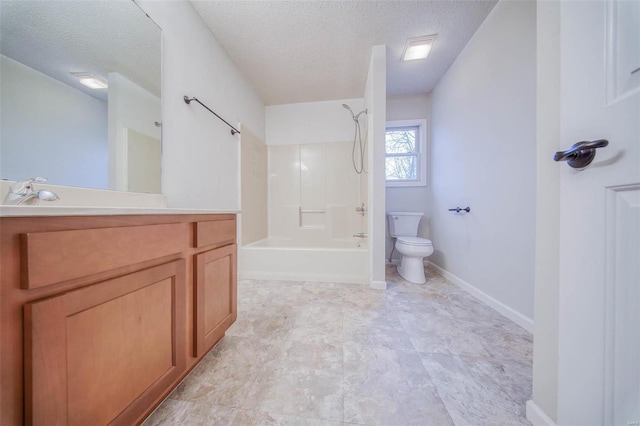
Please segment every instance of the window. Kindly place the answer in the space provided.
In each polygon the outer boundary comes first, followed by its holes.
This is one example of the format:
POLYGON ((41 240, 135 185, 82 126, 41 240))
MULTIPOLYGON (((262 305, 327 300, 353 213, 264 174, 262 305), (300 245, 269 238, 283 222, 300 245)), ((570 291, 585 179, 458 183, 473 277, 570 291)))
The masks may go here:
POLYGON ((387 122, 385 142, 385 173, 387 186, 426 186, 426 120, 412 120, 410 121, 399 121, 387 122))

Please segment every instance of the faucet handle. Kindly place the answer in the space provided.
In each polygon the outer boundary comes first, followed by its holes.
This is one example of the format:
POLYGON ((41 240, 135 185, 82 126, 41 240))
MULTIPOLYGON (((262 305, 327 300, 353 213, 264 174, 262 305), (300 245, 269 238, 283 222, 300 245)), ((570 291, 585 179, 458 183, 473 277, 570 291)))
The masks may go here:
POLYGON ((16 182, 10 187, 10 191, 14 193, 21 193, 26 191, 29 189, 33 189, 31 184, 34 182, 43 183, 47 181, 47 178, 41 177, 35 177, 31 178, 16 182))

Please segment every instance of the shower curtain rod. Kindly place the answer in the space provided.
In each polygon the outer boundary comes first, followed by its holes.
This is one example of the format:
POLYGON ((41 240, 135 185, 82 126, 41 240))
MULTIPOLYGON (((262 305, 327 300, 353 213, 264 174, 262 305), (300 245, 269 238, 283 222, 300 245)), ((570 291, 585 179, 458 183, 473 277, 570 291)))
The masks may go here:
POLYGON ((189 98, 186 94, 183 98, 186 104, 190 104, 191 101, 195 101, 217 117, 219 119, 225 123, 225 124, 231 128, 231 135, 240 134, 242 133, 234 127, 229 123, 208 107, 195 97, 189 98))

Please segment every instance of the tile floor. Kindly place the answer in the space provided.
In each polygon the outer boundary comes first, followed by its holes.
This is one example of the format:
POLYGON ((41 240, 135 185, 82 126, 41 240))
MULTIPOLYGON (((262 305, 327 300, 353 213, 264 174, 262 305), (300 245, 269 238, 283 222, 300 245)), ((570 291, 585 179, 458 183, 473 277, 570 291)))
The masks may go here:
POLYGON ((238 283, 238 319, 218 344, 143 425, 153 425, 468 425, 531 425, 524 417, 526 401, 530 398, 533 336, 428 268, 427 285, 411 284, 399 277, 394 267, 387 266, 388 290, 382 291, 354 284, 246 280, 238 283))

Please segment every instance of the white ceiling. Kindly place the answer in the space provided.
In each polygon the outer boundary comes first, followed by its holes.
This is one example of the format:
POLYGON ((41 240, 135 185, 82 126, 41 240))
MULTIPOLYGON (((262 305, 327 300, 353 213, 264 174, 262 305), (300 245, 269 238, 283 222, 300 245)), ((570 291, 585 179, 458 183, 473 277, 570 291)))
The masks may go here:
POLYGON ((190 0, 195 8, 232 59, 255 88, 264 102, 269 105, 363 97, 372 45, 387 44, 387 92, 389 96, 430 92, 458 55, 494 6, 498 0, 474 1, 467 0, 379 1, 228 1, 190 0), (437 34, 437 39, 427 60, 401 62, 400 58, 407 38, 437 34))
POLYGON ((91 90, 79 83, 70 72, 90 72, 106 81, 108 72, 118 72, 156 96, 160 96, 161 82, 161 31, 133 1, 93 0, 52 0, 44 1, 0 0, 0 53, 80 90, 103 101, 107 100, 107 90, 91 90))

